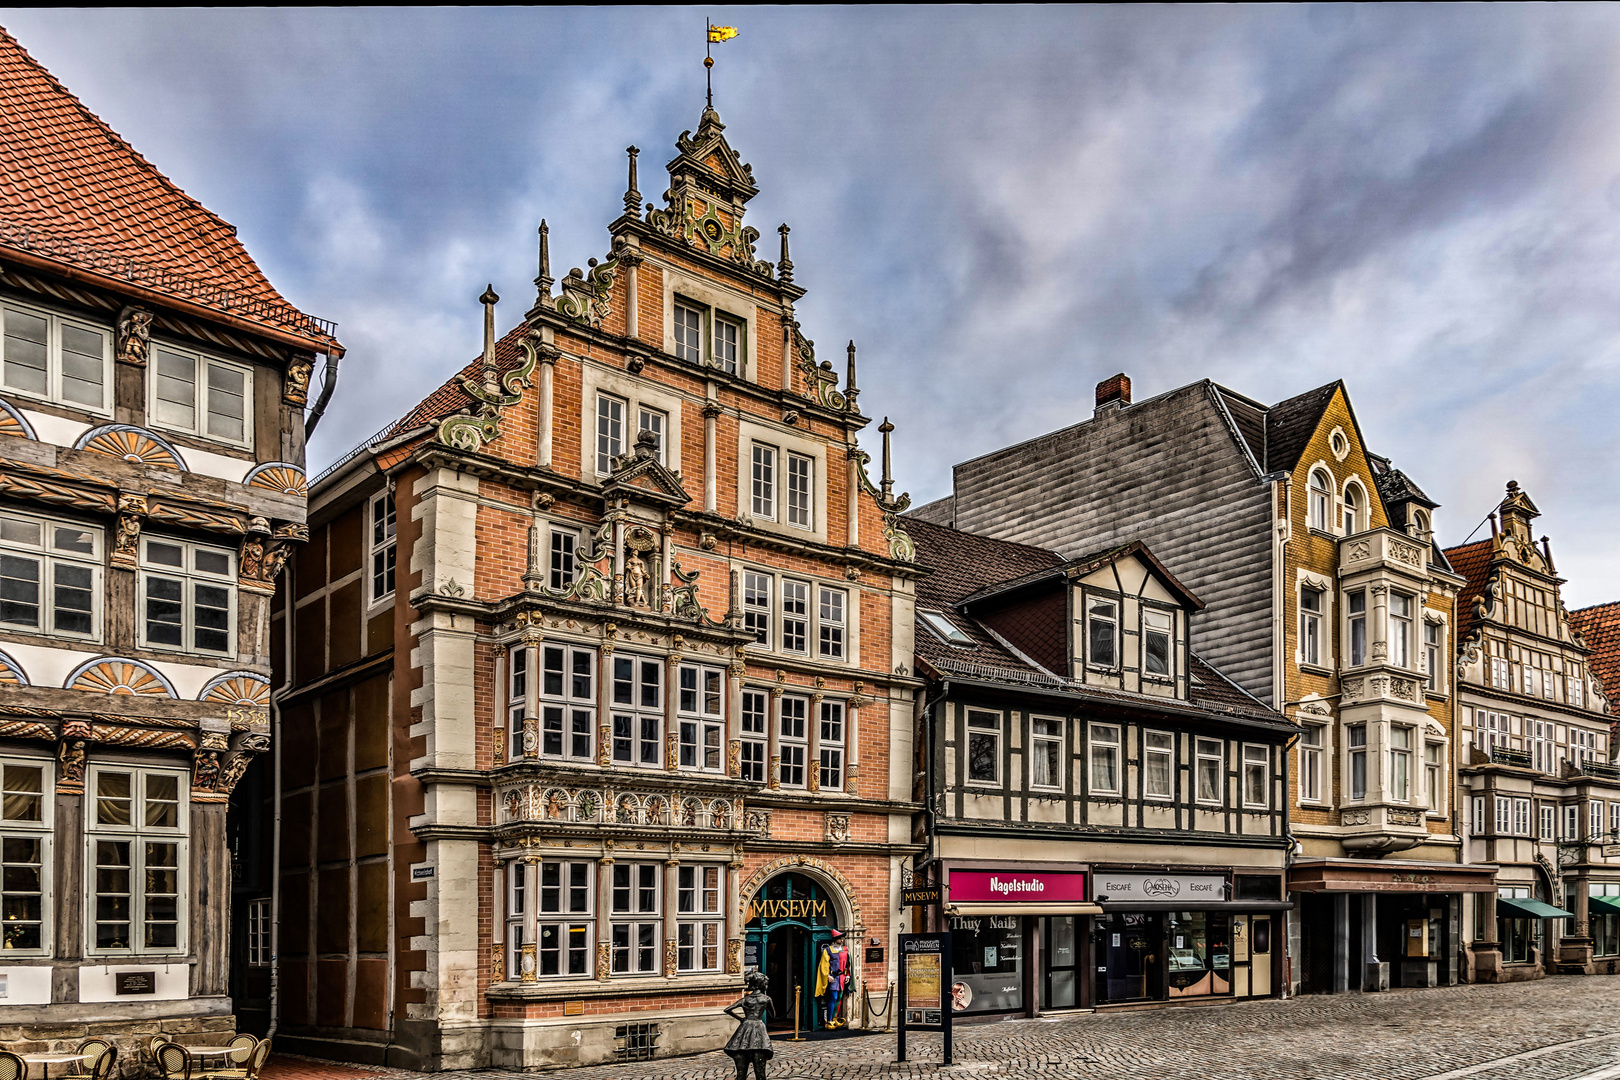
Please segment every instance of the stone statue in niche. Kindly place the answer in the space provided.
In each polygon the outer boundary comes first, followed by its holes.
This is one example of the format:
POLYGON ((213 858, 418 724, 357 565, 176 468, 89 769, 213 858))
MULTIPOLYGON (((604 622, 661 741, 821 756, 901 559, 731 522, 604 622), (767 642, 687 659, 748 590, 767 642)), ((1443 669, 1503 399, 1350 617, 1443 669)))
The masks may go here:
POLYGON ((153 313, 131 305, 120 313, 116 330, 116 357, 119 361, 143 367, 148 361, 153 313))
POLYGON ((646 592, 649 576, 645 562, 637 552, 632 551, 627 558, 624 579, 624 592, 626 604, 636 607, 648 607, 646 592))

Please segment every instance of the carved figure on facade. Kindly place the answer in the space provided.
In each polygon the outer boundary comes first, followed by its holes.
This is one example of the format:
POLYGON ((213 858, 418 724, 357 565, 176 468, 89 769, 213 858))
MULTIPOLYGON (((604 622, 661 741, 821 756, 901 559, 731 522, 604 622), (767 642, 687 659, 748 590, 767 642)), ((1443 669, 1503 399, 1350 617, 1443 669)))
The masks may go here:
POLYGON ((84 736, 64 737, 59 746, 58 759, 57 790, 82 790, 86 760, 86 741, 89 725, 84 723, 84 736))
POLYGON ((212 750, 200 750, 194 755, 192 786, 193 792, 212 792, 216 790, 220 777, 219 752, 212 750))
POLYGON ((288 404, 301 408, 307 404, 308 393, 314 365, 311 360, 300 357, 289 361, 283 393, 283 400, 288 404))
POLYGON ((121 311, 117 321, 115 353, 116 358, 119 362, 143 367, 147 362, 150 348, 151 328, 154 317, 152 312, 136 306, 127 306, 121 311))
POLYGON ((138 564, 138 547, 142 521, 148 510, 147 498, 141 494, 120 493, 118 497, 116 526, 112 548, 108 559, 114 565, 132 569, 138 564))

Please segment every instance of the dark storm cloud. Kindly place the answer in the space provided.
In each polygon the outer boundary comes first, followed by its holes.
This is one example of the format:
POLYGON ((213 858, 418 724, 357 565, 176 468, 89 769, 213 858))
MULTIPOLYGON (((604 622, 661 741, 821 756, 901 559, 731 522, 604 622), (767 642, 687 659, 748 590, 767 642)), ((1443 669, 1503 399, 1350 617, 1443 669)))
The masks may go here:
MULTIPOLYGON (((749 211, 774 259, 776 222, 791 222, 802 320, 826 357, 852 336, 861 344, 864 406, 896 419, 899 481, 921 499, 948 491, 950 463, 1088 416, 1095 381, 1126 369, 1142 397, 1205 376, 1267 401, 1345 377, 1368 437, 1446 504, 1438 519, 1447 542, 1461 541, 1514 477, 1535 494, 1576 603, 1620 596, 1620 441, 1614 420, 1620 381, 1620 156, 1615 133, 1620 13, 1608 7, 1346 6, 716 10, 744 34, 717 49, 716 103, 763 189, 749 211)), ((91 106, 182 185, 232 222, 278 287, 306 309, 338 320, 349 351, 341 395, 311 454, 327 461, 427 392, 477 349, 477 293, 494 280, 509 320, 529 304, 537 219, 550 219, 557 274, 603 252, 624 184, 624 146, 641 145, 643 196, 656 201, 675 135, 698 120, 702 10, 368 10, 349 11, 10 12, 5 24, 91 106)))

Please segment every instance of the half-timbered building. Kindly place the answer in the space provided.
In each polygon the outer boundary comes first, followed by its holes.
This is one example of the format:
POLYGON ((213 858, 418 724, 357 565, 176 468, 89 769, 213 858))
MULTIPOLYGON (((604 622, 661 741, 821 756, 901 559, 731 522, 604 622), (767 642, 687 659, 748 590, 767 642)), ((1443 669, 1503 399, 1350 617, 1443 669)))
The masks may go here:
POLYGON ((1459 603, 1458 689, 1464 756, 1460 771, 1470 859, 1499 866, 1495 894, 1479 894, 1467 921, 1470 958, 1479 981, 1515 981, 1557 972, 1586 973, 1620 971, 1620 769, 1615 765, 1608 692, 1595 671, 1579 624, 1564 608, 1549 538, 1536 539, 1531 528, 1540 511, 1516 482, 1509 482, 1503 500, 1489 516, 1490 536, 1445 552, 1467 581, 1459 603))
POLYGON ((315 1053, 430 1069, 633 1060, 719 1047, 733 1025, 718 1009, 739 997, 745 967, 768 971, 776 1023, 860 1025, 862 980, 887 983, 900 860, 911 854, 912 556, 888 475, 868 479, 852 344, 843 383, 801 332, 785 225, 777 262, 759 259, 744 214, 756 184, 709 108, 669 162, 665 204, 643 206, 632 147, 629 183, 606 257, 554 284, 543 222, 536 298, 516 326, 497 335, 496 295, 486 291, 484 353, 458 376, 316 481, 311 538, 278 619, 294 639, 282 797, 279 1020, 283 1043, 315 1053), (841 999, 815 995, 815 964, 841 941, 854 976, 841 999))
MULTIPOLYGON (((119 1043, 124 1068, 138 1068, 134 1033, 233 1031, 231 972, 233 892, 246 904, 270 891, 253 862, 235 863, 241 840, 258 836, 255 813, 226 815, 233 791, 257 811, 243 775, 270 744, 271 598, 280 566, 305 534, 304 412, 316 356, 341 356, 330 326, 299 312, 275 291, 225 222, 171 183, 28 55, 12 37, 0 36, 0 417, 0 936, 0 1012, 30 1040, 21 1050, 93 1033, 119 1043)), ((267 921, 254 941, 260 977, 268 975, 267 921)))
POLYGON ((1284 869, 1289 850, 1286 754, 1297 728, 1205 663, 1194 650, 1190 617, 1204 605, 1138 540, 1074 558, 918 521, 908 523, 921 562, 933 572, 917 586, 917 669, 929 682, 918 739, 922 831, 929 848, 917 861, 917 884, 938 887, 940 906, 927 911, 932 926, 952 934, 954 1004, 960 1015, 1036 1015, 1053 1010, 1271 995, 1283 986, 1284 869))

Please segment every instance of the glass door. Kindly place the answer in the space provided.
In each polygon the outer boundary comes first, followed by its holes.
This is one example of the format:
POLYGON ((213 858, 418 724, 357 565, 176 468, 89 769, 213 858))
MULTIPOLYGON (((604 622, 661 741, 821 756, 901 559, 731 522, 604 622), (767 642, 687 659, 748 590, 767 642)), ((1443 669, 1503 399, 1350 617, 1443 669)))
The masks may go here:
POLYGON ((1054 916, 1045 918, 1043 960, 1045 990, 1042 1007, 1046 1009, 1062 1009, 1078 1007, 1081 949, 1080 916, 1054 916))

